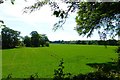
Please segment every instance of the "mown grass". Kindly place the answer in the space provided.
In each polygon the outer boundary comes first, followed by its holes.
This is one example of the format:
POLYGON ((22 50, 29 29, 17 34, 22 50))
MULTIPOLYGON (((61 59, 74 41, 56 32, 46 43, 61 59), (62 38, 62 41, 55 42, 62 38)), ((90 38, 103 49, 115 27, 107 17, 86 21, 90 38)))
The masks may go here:
POLYGON ((93 71, 95 71, 96 70, 85 64, 92 63, 102 63, 111 62, 115 59, 117 59, 117 53, 114 51, 116 47, 114 46, 107 46, 107 49, 105 46, 89 45, 79 45, 61 44, 51 44, 50 47, 45 47, 33 48, 29 47, 10 49, 2 50, 2 76, 4 79, 7 75, 12 73, 12 76, 17 78, 21 78, 28 77, 32 74, 38 73, 39 77, 44 78, 49 78, 53 77, 54 72, 54 68, 55 70, 59 64, 60 59, 63 58, 65 62, 64 65, 65 67, 64 72, 69 72, 75 75, 79 74, 80 73, 87 73, 93 71))

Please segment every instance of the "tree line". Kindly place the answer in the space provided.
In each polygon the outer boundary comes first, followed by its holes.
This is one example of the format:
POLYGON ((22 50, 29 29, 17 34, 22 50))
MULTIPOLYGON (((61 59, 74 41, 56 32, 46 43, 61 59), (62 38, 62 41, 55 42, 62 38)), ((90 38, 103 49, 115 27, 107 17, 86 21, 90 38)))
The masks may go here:
POLYGON ((30 33, 31 37, 27 36, 25 36, 23 41, 26 47, 38 47, 42 46, 42 47, 46 46, 49 47, 49 41, 48 37, 44 34, 38 34, 38 32, 37 31, 33 31, 30 33))
POLYGON ((108 40, 80 40, 66 41, 62 40, 54 41, 50 41, 50 43, 61 44, 76 44, 89 45, 105 45, 114 46, 118 46, 120 42, 120 41, 116 40, 112 40, 110 39, 108 40))
POLYGON ((10 48, 14 48, 18 46, 34 47, 38 47, 42 46, 42 47, 46 46, 49 47, 49 41, 48 37, 44 34, 40 34, 36 31, 33 31, 30 33, 31 37, 27 36, 24 37, 20 36, 20 32, 9 28, 8 27, 4 27, 4 29, 3 27, 1 32, 2 38, 2 48, 5 49, 10 48))
POLYGON ((82 40, 66 41, 62 40, 54 41, 49 41, 48 37, 44 34, 40 34, 36 31, 33 31, 30 33, 31 37, 27 36, 24 37, 20 36, 20 32, 9 28, 8 27, 4 27, 4 29, 3 27, 1 33, 2 37, 2 41, 1 39, 2 43, 2 47, 3 49, 6 48, 16 48, 14 47, 19 46, 34 47, 41 47, 39 46, 43 47, 45 46, 49 47, 49 42, 52 43, 68 44, 80 44, 87 45, 85 44, 90 45, 105 45, 118 46, 120 42, 120 41, 116 40, 82 40))

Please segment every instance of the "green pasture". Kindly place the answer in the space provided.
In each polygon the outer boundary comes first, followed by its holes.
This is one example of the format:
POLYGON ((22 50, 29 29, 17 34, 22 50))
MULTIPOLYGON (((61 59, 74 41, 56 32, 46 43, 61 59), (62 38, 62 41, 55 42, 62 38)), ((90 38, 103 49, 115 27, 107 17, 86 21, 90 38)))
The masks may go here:
POLYGON ((64 72, 69 72, 73 74, 74 75, 76 75, 80 73, 87 73, 93 71, 95 71, 95 69, 85 64, 92 63, 102 63, 111 62, 117 59, 117 53, 115 53, 115 46, 107 46, 107 49, 105 46, 91 45, 79 45, 61 44, 50 44, 50 47, 41 47, 35 48, 27 47, 11 49, 6 49, 2 50, 2 76, 3 78, 7 77, 7 75, 12 73, 12 76, 16 78, 23 78, 28 77, 33 74, 38 73, 39 77, 44 78, 49 78, 53 77, 54 71, 54 69, 57 69, 61 59, 62 57, 64 60, 64 65, 65 67, 64 72))

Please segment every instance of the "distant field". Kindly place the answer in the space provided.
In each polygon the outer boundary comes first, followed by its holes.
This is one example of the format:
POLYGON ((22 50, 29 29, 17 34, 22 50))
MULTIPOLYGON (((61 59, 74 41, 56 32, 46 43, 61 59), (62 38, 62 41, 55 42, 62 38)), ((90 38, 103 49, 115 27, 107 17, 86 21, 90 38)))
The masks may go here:
POLYGON ((113 58, 114 59, 117 59, 117 55, 114 50, 115 50, 116 47, 110 46, 109 45, 106 49, 105 46, 89 45, 78 45, 60 44, 51 44, 50 47, 46 47, 32 48, 25 48, 27 47, 22 48, 8 49, 2 51, 2 76, 4 79, 7 75, 12 73, 12 76, 15 77, 20 78, 29 77, 31 74, 38 73, 39 77, 44 78, 53 77, 54 71, 54 69, 58 68, 59 62, 61 58, 63 58, 65 63, 64 64, 65 67, 64 72, 69 72, 75 75, 75 74, 84 73, 90 72, 96 70, 85 64, 92 63, 100 63, 111 62, 113 58))

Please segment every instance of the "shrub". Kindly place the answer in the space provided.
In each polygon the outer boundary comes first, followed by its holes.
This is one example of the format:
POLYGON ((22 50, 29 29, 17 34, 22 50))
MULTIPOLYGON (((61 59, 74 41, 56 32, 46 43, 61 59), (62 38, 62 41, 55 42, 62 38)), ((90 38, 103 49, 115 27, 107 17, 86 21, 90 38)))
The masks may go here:
POLYGON ((63 63, 64 64, 63 58, 62 60, 61 58, 60 63, 57 70, 56 68, 54 71, 54 76, 53 80, 61 80, 66 79, 64 80, 69 79, 70 79, 71 75, 71 73, 64 73, 63 71, 64 67, 63 63))
POLYGON ((46 41, 45 46, 49 47, 49 42, 47 42, 46 41))

